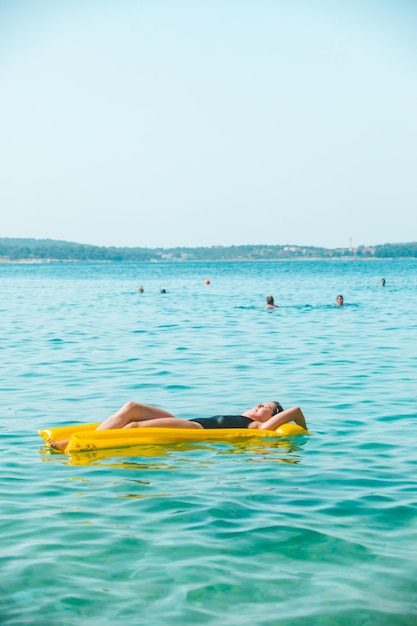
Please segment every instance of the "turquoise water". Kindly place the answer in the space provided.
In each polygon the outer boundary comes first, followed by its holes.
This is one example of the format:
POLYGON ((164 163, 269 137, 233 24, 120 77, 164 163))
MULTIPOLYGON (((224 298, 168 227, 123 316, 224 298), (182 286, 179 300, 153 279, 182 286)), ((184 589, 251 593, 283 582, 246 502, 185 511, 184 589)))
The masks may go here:
POLYGON ((0 264, 1 312, 1 537, 0 620, 2 624, 121 626, 203 625, 298 626, 414 625, 417 621, 416 373, 417 365, 417 261, 402 261, 157 264, 0 264), (50 454, 37 435, 38 428, 102 420, 128 400, 157 404, 182 417, 240 411, 271 398, 302 407, 313 435, 275 442, 150 446, 94 456, 50 454), (269 293, 281 307, 270 312, 262 308, 269 293), (333 305, 338 292, 345 296, 343 309, 333 305))

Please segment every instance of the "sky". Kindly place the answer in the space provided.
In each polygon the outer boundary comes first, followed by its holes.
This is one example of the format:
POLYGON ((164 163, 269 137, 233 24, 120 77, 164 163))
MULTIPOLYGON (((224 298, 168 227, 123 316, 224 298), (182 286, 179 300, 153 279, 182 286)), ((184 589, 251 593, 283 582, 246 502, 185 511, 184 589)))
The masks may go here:
POLYGON ((413 0, 19 0, 0 0, 0 237, 48 238, 105 246, 160 247, 256 244, 323 246, 329 248, 417 241, 417 2, 413 0))

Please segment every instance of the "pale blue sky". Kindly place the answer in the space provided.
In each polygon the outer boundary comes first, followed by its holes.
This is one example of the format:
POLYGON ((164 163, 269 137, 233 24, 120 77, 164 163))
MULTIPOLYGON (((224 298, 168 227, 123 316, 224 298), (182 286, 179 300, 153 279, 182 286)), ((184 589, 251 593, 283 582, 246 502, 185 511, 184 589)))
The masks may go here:
POLYGON ((163 247, 247 244, 299 244, 331 247, 417 240, 417 2, 409 0, 211 0, 190 2, 153 0, 0 0, 0 191, 1 221, 0 237, 50 238, 102 245, 163 247))

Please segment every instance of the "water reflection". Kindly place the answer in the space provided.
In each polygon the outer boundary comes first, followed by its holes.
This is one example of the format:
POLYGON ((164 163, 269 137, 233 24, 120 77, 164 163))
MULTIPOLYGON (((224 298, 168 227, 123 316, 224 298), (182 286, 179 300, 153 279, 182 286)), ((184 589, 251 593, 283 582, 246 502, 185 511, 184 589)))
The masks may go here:
MULTIPOLYGON (((174 461, 174 465, 185 462, 196 461, 196 457, 190 458, 190 453, 201 451, 211 451, 220 456, 239 455, 244 462, 260 462, 267 456, 269 461, 273 458, 278 462, 292 464, 298 464, 303 459, 299 453, 308 440, 307 436, 299 436, 277 439, 247 439, 224 443, 214 442, 185 442, 174 444, 152 444, 110 449, 98 449, 79 452, 71 452, 68 456, 52 451, 46 447, 41 447, 40 452, 42 461, 54 461, 75 466, 86 466, 92 464, 98 464, 104 467, 112 468, 157 470, 168 469, 167 465, 162 459, 170 459, 174 461), (124 460, 134 457, 141 459, 154 459, 154 462, 135 462, 124 460), (187 453, 186 457, 179 458, 178 453, 187 453)), ((200 459, 199 464, 213 463, 214 462, 200 459)))

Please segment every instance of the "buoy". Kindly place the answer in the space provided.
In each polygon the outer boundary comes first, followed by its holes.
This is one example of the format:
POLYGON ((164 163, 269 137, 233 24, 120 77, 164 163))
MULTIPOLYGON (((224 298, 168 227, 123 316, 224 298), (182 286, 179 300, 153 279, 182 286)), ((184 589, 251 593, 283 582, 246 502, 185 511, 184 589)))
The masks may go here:
POLYGON ((210 285, 211 284, 209 279, 206 279, 205 282, 206 285, 210 285))

